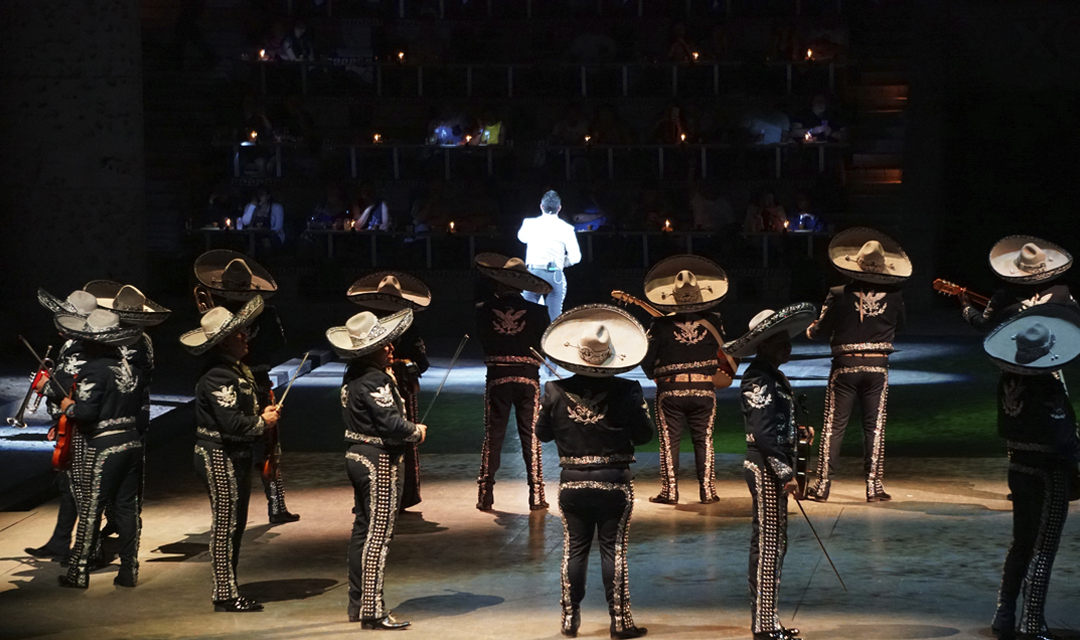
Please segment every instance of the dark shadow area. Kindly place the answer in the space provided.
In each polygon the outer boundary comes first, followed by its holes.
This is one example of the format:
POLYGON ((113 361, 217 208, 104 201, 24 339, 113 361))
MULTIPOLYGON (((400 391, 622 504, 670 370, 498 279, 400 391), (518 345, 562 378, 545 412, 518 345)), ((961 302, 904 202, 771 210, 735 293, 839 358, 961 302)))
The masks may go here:
POLYGON ((395 535, 416 535, 437 533, 442 531, 446 531, 449 528, 441 526, 436 522, 426 521, 421 512, 406 512, 398 515, 394 531, 395 535))
POLYGON ((408 600, 394 608, 399 618, 417 621, 434 618, 464 615, 480 609, 499 605, 505 601, 504 597, 455 591, 447 595, 430 596, 408 600))
POLYGON ((713 504, 690 503, 677 505, 674 510, 698 513, 702 516, 713 517, 752 517, 752 501, 750 497, 743 498, 723 498, 713 504))
POLYGON ((151 551, 151 553, 160 554, 167 554, 166 557, 156 557, 146 560, 146 562, 183 562, 189 560, 209 551, 209 543, 193 542, 182 542, 164 544, 151 551))
POLYGON ((242 586, 241 590, 245 597, 251 598, 259 602, 276 602, 294 600, 302 600, 321 595, 338 585, 337 581, 329 579, 309 578, 302 579, 289 579, 249 583, 242 586))
POLYGON ((831 630, 803 633, 807 640, 843 639, 862 640, 913 640, 927 638, 941 638, 954 636, 960 633, 960 629, 928 625, 880 624, 873 625, 844 625, 831 630))
POLYGON ((994 515, 1005 511, 994 510, 980 504, 973 504, 938 502, 915 501, 913 502, 896 502, 876 503, 876 508, 890 509, 900 511, 921 512, 927 515, 952 516, 994 515))
MULTIPOLYGON (((747 636, 747 629, 740 627, 713 625, 667 625, 650 623, 646 620, 634 620, 637 624, 647 627, 649 631, 649 635, 666 636, 673 634, 701 634, 708 637, 716 638, 743 637, 747 636)), ((607 626, 589 635, 604 636, 608 631, 607 626)))

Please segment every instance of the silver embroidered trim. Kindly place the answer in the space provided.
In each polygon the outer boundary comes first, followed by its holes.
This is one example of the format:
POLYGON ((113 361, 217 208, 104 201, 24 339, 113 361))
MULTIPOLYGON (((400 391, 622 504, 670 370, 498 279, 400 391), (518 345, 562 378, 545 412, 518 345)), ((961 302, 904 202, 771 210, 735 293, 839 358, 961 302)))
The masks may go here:
POLYGON ((794 470, 787 464, 774 457, 768 457, 767 461, 771 469, 778 479, 786 479, 794 476, 794 470))
POLYGON ((237 397, 236 388, 230 385, 222 385, 219 390, 210 392, 216 399, 218 404, 223 408, 235 408, 237 401, 237 397))
POLYGON ((594 465, 617 464, 628 464, 636 462, 634 454, 614 454, 606 456, 589 456, 567 457, 560 457, 560 466, 577 466, 594 465))
POLYGON ((345 434, 346 439, 360 443, 373 445, 383 447, 393 447, 404 446, 407 442, 404 440, 385 438, 363 434, 346 429, 345 434))
POLYGON ((1059 449, 1051 445, 1013 441, 1009 440, 1007 443, 1007 449, 1013 451, 1018 451, 1042 453, 1053 455, 1060 455, 1059 449))
POLYGON ((594 397, 582 396, 566 391, 566 395, 570 402, 567 408, 569 418, 578 423, 587 425, 596 424, 606 417, 607 407, 600 404, 607 398, 607 393, 602 393, 594 397))
POLYGON ((710 360, 683 363, 679 363, 657 367, 654 371, 654 377, 661 377, 670 373, 696 369, 700 369, 715 368, 719 366, 719 361, 715 359, 710 360))
POLYGON ((1002 411, 1009 417, 1016 418, 1020 416, 1023 410, 1024 403, 1021 398, 1025 390, 1025 386, 1022 381, 1013 379, 1014 380, 1006 380, 1003 385, 1001 401, 1002 405, 1002 411))
POLYGON ((664 396, 685 397, 711 397, 715 398, 715 392, 711 390, 699 389, 675 389, 662 392, 664 396))
POLYGON ((686 322, 674 322, 677 330, 672 333, 677 342, 687 345, 693 345, 701 341, 708 335, 708 331, 697 321, 690 321, 686 322))
POLYGON ((761 409, 772 403, 772 395, 769 393, 766 385, 751 384, 752 388, 742 392, 749 406, 754 409, 761 409))
POLYGON ((880 315, 884 312, 888 305, 881 300, 886 296, 886 292, 866 292, 856 291, 855 294, 858 300, 855 304, 855 309, 860 313, 860 317, 874 317, 880 315))
POLYGON ((369 393, 374 400, 376 405, 383 408, 388 408, 394 405, 394 398, 391 389, 391 382, 381 387, 378 387, 376 391, 369 393))
POLYGON ((76 396, 79 401, 89 401, 93 389, 97 384, 89 381, 90 380, 83 379, 76 384, 76 396))
POLYGON ((886 355, 894 350, 892 342, 879 342, 877 343, 850 343, 835 345, 831 346, 831 352, 833 356, 838 356, 853 353, 878 352, 883 352, 882 355, 886 355))
POLYGON ((514 356, 501 355, 485 357, 485 365, 521 365, 534 366, 538 367, 540 364, 534 357, 526 356, 514 356))

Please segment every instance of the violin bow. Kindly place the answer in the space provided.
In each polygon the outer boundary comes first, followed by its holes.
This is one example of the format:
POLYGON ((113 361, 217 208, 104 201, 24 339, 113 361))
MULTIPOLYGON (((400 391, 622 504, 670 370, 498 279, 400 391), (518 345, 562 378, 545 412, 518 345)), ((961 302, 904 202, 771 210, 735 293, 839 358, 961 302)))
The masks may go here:
POLYGON ((798 498, 794 498, 794 499, 819 545, 830 565, 845 591, 847 591, 846 585, 840 575, 827 550, 812 523, 802 504, 802 501, 798 498))
POLYGON ((446 382, 451 371, 454 367, 464 347, 470 336, 466 333, 463 337, 457 348, 449 366, 430 404, 420 420, 420 424, 426 424, 426 419, 440 394, 446 382))
POLYGON ((298 366, 283 394, 280 401, 276 402, 275 405, 280 408, 297 378, 302 370, 302 368, 309 356, 310 352, 306 352, 303 357, 301 362, 298 366))
POLYGON ((552 367, 542 355, 534 348, 530 346, 530 350, 539 361, 544 364, 547 369, 554 375, 561 380, 564 379, 558 373, 556 369, 552 367))

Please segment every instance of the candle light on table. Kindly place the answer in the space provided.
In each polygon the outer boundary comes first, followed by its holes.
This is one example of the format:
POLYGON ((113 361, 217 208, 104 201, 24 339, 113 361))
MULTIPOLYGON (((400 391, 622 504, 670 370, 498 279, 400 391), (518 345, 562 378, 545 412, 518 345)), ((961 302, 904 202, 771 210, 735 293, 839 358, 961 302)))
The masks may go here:
POLYGON ((587 135, 584 136, 584 141, 587 146, 589 144, 591 140, 591 136, 587 135))
POLYGON ((686 139, 686 135, 687 134, 684 133, 680 134, 680 141, 681 143, 685 143, 686 139))
POLYGON ((404 62, 405 53, 403 52, 399 52, 398 54, 398 58, 400 62, 404 62))
POLYGON ((806 58, 809 60, 813 59, 812 58, 812 49, 808 49, 807 51, 806 58))
POLYGON ((464 141, 467 145, 470 141, 471 142, 472 137, 471 134, 467 134, 464 141))
POLYGON ((455 233, 456 229, 455 228, 455 222, 451 221, 448 228, 449 233, 455 233))
POLYGON ((666 219, 664 227, 662 229, 663 231, 668 232, 672 231, 673 229, 671 225, 670 220, 666 219))
POLYGON ((225 221, 225 227, 226 229, 230 229, 232 225, 232 222, 230 218, 226 218, 225 221))
POLYGON ((259 59, 262 60, 267 60, 268 58, 266 54, 266 50, 264 49, 260 49, 259 54, 259 59))
POLYGON ((375 133, 373 137, 373 143, 377 144, 381 143, 381 135, 377 133, 375 133))
POLYGON ((693 52, 692 55, 694 61, 696 61, 699 59, 699 55, 697 52, 693 52))
POLYGON ((813 137, 812 133, 809 131, 807 131, 804 136, 804 140, 808 142, 812 142, 814 138, 813 137))

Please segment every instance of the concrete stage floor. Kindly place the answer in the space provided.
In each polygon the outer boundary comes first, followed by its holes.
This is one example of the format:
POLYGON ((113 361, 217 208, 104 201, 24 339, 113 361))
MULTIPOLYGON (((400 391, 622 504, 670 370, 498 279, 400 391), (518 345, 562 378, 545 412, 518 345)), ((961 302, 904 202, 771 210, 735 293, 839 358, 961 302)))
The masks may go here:
MULTIPOLYGON (((209 504, 191 473, 169 471, 148 486, 142 542, 140 584, 135 590, 113 587, 115 566, 93 575, 88 592, 58 589, 59 564, 25 556, 23 547, 44 544, 54 524, 55 502, 24 512, 0 513, 0 638, 169 639, 199 637, 228 639, 345 638, 363 632, 347 621, 345 552, 351 524, 351 494, 340 453, 289 453, 285 459, 289 507, 303 516, 296 524, 268 526, 257 483, 239 569, 243 593, 266 603, 265 613, 221 614, 211 611, 208 550, 209 504)), ((846 593, 829 568, 794 504, 790 516, 790 541, 779 605, 784 625, 800 627, 808 640, 857 639, 986 638, 993 612, 1000 569, 1011 527, 1004 459, 890 459, 886 479, 895 501, 868 506, 858 477, 842 475, 829 504, 805 504, 848 586, 846 593)), ((508 452, 496 491, 495 513, 475 510, 477 454, 425 455, 422 505, 401 519, 389 558, 385 592, 388 606, 413 625, 404 638, 558 638, 562 530, 556 505, 557 473, 553 449, 546 449, 550 511, 529 513, 521 458, 508 452)), ((748 638, 747 552, 750 534, 750 497, 741 478, 741 456, 723 454, 718 461, 719 504, 697 505, 695 480, 683 478, 683 503, 676 508, 647 502, 659 487, 656 453, 639 455, 629 561, 634 618, 656 638, 748 638)), ((1080 627, 1079 523, 1068 521, 1051 586, 1048 613, 1051 626, 1064 631, 1080 627)), ((582 637, 607 637, 608 624, 595 549, 583 612, 582 637)), ((854 460, 845 460, 846 473, 860 465, 854 460)))

